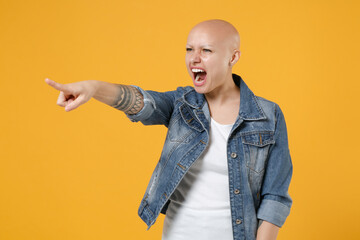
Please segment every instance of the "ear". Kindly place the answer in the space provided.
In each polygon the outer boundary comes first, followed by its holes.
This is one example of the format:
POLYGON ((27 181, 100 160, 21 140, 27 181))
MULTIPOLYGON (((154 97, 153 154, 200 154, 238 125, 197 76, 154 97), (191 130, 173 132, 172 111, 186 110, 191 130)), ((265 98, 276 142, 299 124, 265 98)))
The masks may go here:
POLYGON ((233 55, 232 53, 232 57, 229 63, 229 67, 230 65, 231 67, 235 65, 239 59, 240 58, 240 54, 241 54, 239 50, 234 50, 233 55))

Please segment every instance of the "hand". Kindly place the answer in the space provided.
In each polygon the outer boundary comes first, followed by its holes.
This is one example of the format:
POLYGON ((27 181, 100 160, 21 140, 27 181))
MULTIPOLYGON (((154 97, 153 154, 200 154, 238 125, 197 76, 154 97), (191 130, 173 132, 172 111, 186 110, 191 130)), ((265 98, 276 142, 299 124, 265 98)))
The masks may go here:
POLYGON ((95 81, 83 81, 67 84, 61 84, 47 78, 46 77, 45 82, 60 92, 57 102, 58 106, 65 107, 65 111, 70 111, 76 108, 90 100, 96 92, 96 86, 95 81))

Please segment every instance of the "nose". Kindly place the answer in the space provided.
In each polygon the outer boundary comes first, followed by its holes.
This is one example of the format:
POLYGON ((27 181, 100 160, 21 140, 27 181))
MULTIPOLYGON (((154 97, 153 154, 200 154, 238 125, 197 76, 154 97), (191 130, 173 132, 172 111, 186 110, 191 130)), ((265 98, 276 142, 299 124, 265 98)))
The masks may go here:
POLYGON ((195 51, 195 49, 192 53, 190 60, 191 60, 191 63, 197 63, 201 62, 200 53, 199 51, 195 51))

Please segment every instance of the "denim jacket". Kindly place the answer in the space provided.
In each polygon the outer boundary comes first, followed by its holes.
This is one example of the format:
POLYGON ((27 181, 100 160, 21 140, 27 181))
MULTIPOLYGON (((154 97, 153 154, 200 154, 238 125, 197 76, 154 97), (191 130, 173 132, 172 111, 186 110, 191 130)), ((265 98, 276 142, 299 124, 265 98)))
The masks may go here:
MULTIPOLYGON (((292 203, 288 190, 292 174, 292 165, 289 151, 286 124, 282 111, 277 104, 260 97, 254 95, 239 75, 233 74, 233 80, 240 89, 240 107, 238 116, 230 133, 227 143, 227 149, 229 188, 233 235, 235 240, 249 240, 256 239, 258 220, 264 220, 281 227, 289 214, 292 203)), ((140 121, 145 125, 161 124, 167 126, 168 130, 164 146, 159 160, 153 173, 139 208, 138 214, 147 225, 149 229, 155 222, 160 213, 165 214, 172 194, 188 170, 204 151, 208 145, 210 116, 209 108, 204 95, 196 92, 193 87, 180 87, 174 91, 164 92, 146 91, 136 86, 144 96, 144 108, 135 115, 126 115, 134 122, 140 121)))

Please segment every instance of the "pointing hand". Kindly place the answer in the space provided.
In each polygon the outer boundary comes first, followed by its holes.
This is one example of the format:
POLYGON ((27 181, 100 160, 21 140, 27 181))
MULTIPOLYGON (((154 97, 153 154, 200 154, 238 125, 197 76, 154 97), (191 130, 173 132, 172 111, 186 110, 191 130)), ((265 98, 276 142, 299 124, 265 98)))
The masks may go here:
POLYGON ((70 111, 74 109, 87 102, 95 94, 96 88, 92 81, 83 81, 67 84, 61 84, 47 78, 44 80, 47 84, 60 91, 59 98, 58 96, 57 104, 62 107, 65 107, 65 111, 70 111))

